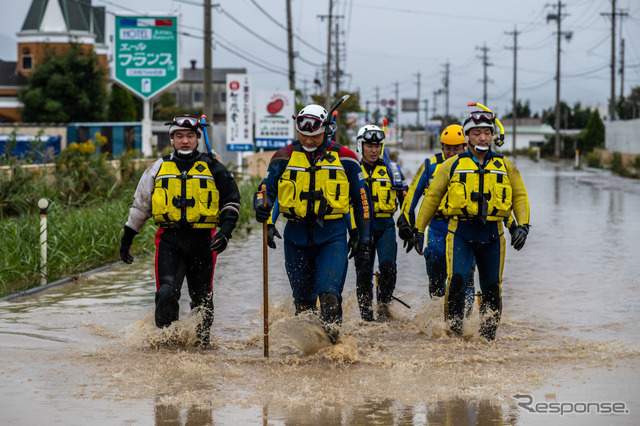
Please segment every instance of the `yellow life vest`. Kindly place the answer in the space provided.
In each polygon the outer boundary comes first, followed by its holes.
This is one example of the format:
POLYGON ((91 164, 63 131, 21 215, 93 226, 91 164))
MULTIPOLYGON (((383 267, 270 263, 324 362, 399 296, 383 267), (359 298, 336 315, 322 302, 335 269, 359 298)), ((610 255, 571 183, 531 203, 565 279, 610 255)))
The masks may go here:
POLYGON ((443 211, 446 216, 458 216, 462 218, 478 218, 489 221, 499 221, 510 215, 512 208, 512 189, 503 157, 495 154, 485 167, 481 168, 467 153, 459 154, 456 163, 452 165, 448 187, 443 211))
POLYGON ((285 217, 292 220, 311 221, 318 217, 325 219, 335 219, 343 217, 349 210, 349 182, 338 155, 339 145, 335 144, 330 151, 324 152, 317 163, 312 166, 309 161, 307 155, 301 151, 301 146, 297 142, 288 163, 278 182, 278 198, 281 211, 285 217))
POLYGON ((397 204, 396 199, 397 195, 396 190, 392 188, 392 181, 385 165, 376 164, 370 176, 363 164, 361 166, 372 195, 372 199, 374 206, 374 212, 376 217, 391 217, 397 208, 397 204))
POLYGON ((152 197, 152 213, 156 224, 162 227, 177 227, 179 220, 184 219, 195 228, 214 228, 219 219, 219 193, 216 187, 214 179, 207 163, 203 161, 196 161, 189 171, 180 172, 175 162, 170 160, 168 155, 163 162, 155 178, 155 185, 152 197))

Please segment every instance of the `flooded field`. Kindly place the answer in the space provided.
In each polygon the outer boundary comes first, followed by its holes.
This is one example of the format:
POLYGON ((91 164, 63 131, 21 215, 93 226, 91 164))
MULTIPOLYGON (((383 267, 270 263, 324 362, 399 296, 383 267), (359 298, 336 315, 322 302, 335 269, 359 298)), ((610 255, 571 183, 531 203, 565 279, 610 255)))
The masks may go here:
MULTIPOLYGON (((503 286, 503 319, 495 342, 488 343, 477 336, 477 308, 459 339, 444 333, 441 302, 428 299, 424 259, 415 253, 398 252, 399 274, 395 295, 412 307, 392 303, 393 320, 382 323, 361 323, 355 296, 355 273, 351 264, 344 293, 345 316, 341 340, 334 346, 313 335, 313 321, 295 317, 284 265, 281 240, 276 250, 269 250, 270 358, 263 358, 262 313, 262 242, 259 228, 246 236, 234 235, 227 250, 218 258, 214 283, 215 319, 210 350, 193 349, 195 318, 190 317, 186 290, 181 300, 181 320, 163 332, 155 328, 153 317, 154 282, 152 257, 136 259, 133 265, 119 265, 76 282, 12 302, 0 302, 0 341, 1 369, 0 419, 3 424, 103 424, 170 425, 239 424, 390 424, 407 425, 478 424, 482 425, 599 424, 632 425, 640 422, 640 280, 638 273, 640 183, 599 172, 574 171, 569 165, 533 162, 520 156, 517 161, 530 197, 532 226, 528 241, 520 253, 508 247, 503 286)), ((401 156, 404 169, 413 172, 424 155, 405 153, 401 156)))

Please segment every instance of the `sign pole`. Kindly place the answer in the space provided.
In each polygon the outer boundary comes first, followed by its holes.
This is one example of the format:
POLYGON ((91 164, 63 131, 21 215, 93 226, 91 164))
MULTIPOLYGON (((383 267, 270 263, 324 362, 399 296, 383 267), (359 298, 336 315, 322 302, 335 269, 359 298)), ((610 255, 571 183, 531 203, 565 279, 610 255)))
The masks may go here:
POLYGON ((143 99, 143 109, 142 132, 142 152, 143 156, 151 156, 152 154, 151 140, 152 132, 151 102, 150 99, 143 99))

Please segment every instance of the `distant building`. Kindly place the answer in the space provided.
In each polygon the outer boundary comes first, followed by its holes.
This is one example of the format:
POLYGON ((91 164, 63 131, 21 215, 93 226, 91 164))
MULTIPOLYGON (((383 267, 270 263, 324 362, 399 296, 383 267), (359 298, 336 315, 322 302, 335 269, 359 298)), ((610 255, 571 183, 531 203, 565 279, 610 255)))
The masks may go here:
POLYGON ((17 97, 19 89, 26 84, 27 78, 35 67, 42 62, 47 54, 64 54, 74 43, 79 44, 82 51, 87 52, 93 51, 97 54, 99 64, 108 72, 108 48, 105 42, 105 7, 93 7, 90 0, 33 0, 21 30, 17 35, 18 62, 0 61, 0 121, 20 122, 20 110, 22 106, 17 97))
MULTIPOLYGON (((532 149, 544 145, 547 136, 555 135, 555 131, 553 127, 547 124, 543 124, 541 119, 537 118, 518 118, 516 124, 516 150, 525 148, 532 149)), ((503 125, 505 133, 504 145, 502 146, 502 150, 513 151, 513 120, 510 118, 501 118, 500 120, 503 125)))
MULTIPOLYGON (((191 60, 191 68, 183 68, 182 79, 167 90, 175 97, 177 104, 189 109, 203 108, 204 104, 204 68, 196 68, 196 60, 191 60)), ((208 117, 209 121, 220 122, 226 121, 226 78, 227 74, 246 74, 246 68, 212 68, 212 87, 213 117, 208 117)))

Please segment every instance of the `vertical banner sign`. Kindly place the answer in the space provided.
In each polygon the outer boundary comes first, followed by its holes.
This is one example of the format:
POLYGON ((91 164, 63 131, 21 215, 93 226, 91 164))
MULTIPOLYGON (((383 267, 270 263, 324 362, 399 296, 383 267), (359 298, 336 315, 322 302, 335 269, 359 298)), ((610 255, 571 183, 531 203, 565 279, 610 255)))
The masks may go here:
POLYGON ((122 14, 115 16, 115 26, 114 61, 113 78, 141 98, 146 100, 151 98, 175 82, 181 79, 178 21, 178 17, 170 15, 154 17, 150 16, 135 16, 122 14))
POLYGON ((295 135, 292 117, 295 113, 294 91, 258 91, 256 97, 256 127, 255 134, 256 148, 279 149, 293 142, 295 135))
POLYGON ((248 74, 227 74, 226 80, 227 88, 227 151, 249 151, 253 150, 253 131, 251 85, 251 76, 248 74))

